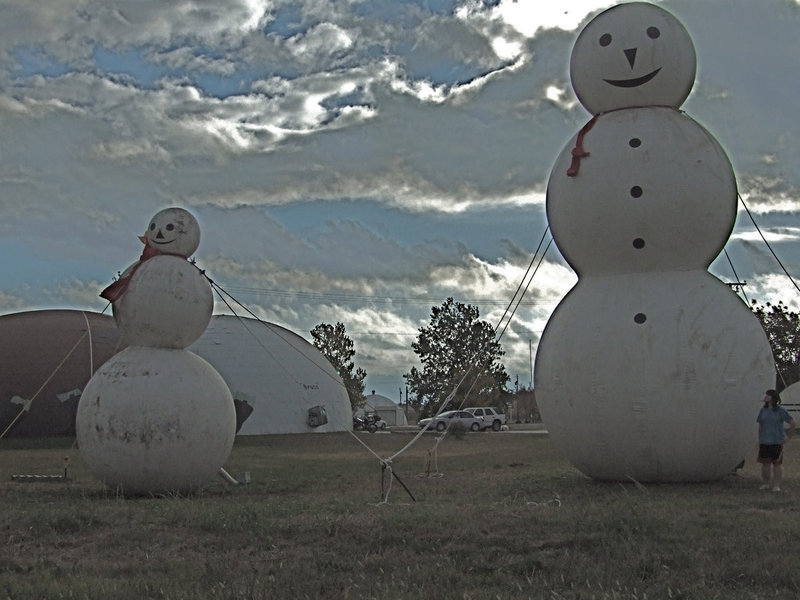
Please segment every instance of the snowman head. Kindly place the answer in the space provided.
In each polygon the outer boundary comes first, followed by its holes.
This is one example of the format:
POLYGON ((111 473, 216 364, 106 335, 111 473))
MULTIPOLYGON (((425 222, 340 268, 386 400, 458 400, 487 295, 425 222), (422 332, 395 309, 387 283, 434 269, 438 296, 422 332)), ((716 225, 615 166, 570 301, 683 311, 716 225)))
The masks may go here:
POLYGON ((190 257, 198 248, 200 239, 200 229, 197 220, 187 211, 181 208, 168 208, 159 212, 152 218, 145 234, 146 244, 164 254, 169 254, 190 257))
POLYGON ((577 38, 571 55, 570 72, 573 88, 580 102, 593 114, 623 108, 653 105, 680 106, 687 97, 693 85, 696 71, 696 56, 694 46, 688 32, 672 14, 653 4, 636 2, 615 6, 601 13, 588 23, 577 38))

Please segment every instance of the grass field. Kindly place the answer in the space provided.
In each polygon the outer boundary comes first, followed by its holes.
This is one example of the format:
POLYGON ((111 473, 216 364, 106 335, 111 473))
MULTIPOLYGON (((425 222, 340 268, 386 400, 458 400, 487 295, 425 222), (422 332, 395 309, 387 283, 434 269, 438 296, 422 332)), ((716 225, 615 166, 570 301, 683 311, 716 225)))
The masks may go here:
MULTIPOLYGON (((252 483, 233 487, 219 478, 195 496, 125 499, 104 488, 87 472, 71 440, 0 440, 0 599, 155 599, 378 598, 382 599, 633 598, 800 598, 799 504, 800 446, 788 445, 784 493, 759 492, 759 467, 752 459, 736 474, 715 483, 647 485, 594 482, 582 476, 564 460, 547 436, 504 432, 448 436, 431 456, 435 435, 428 434, 392 464, 414 501, 396 479, 390 489, 378 460, 348 434, 270 436, 238 439, 226 468, 233 475, 249 471, 252 483), (20 483, 11 481, 11 474, 59 474, 68 455, 71 483, 20 483), (388 503, 379 502, 388 489, 388 503)), ((390 456, 412 439, 408 433, 358 434, 380 456, 390 456)))

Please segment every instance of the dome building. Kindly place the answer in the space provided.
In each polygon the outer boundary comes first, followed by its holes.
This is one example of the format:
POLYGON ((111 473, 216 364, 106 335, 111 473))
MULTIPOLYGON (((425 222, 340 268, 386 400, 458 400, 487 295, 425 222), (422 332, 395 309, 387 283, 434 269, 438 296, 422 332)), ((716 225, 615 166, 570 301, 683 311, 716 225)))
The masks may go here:
POLYGON ((75 416, 79 399, 86 384, 99 366, 125 347, 112 317, 94 312, 71 310, 41 310, 0 315, 0 436, 29 437, 75 435, 75 416))
POLYGON ((795 382, 790 385, 781 391, 780 394, 782 400, 781 404, 792 416, 795 420, 800 421, 800 382, 795 382))
POLYGON ((238 435, 252 435, 344 431, 352 430, 352 416, 349 398, 342 380, 328 361, 313 345, 293 332, 274 324, 256 320, 221 315, 212 317, 210 324, 200 339, 187 348, 212 364, 227 383, 237 405, 237 415, 240 426, 238 435), (317 408, 322 406, 327 422, 313 421, 315 414, 321 411, 317 408))
POLYGON ((364 411, 377 413, 386 424, 390 426, 404 426, 408 425, 406 415, 402 407, 387 397, 382 395, 378 394, 373 390, 371 394, 366 396, 366 402, 364 407, 364 411))
MULTIPOLYGON (((213 316, 208 327, 199 339, 187 348, 207 361, 222 375, 233 396, 236 409, 238 435, 253 435, 345 431, 353 428, 349 398, 340 377, 321 353, 305 339, 278 325, 231 316, 213 316)), ((97 369, 126 346, 112 316, 94 312, 73 310, 43 310, 0 315, 0 434, 10 437, 75 436, 75 418, 79 399, 88 382, 97 369)))

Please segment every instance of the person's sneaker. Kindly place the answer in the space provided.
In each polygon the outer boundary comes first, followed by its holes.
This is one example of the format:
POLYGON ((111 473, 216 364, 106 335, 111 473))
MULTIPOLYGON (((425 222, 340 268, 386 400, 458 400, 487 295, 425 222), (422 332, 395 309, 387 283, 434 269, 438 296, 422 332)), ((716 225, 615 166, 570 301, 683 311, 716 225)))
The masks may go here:
POLYGON ((768 484, 764 484, 759 487, 759 490, 768 490, 770 489, 770 485, 768 484))
POLYGON ((775 485, 772 489, 773 492, 781 492, 781 490, 780 486, 775 485))

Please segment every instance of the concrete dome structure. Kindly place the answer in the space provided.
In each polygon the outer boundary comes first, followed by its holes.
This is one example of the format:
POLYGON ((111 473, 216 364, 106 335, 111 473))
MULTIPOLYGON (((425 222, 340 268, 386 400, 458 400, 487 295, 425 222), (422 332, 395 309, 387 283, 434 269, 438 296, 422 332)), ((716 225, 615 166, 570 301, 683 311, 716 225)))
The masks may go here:
POLYGON ((348 395, 341 379, 325 357, 308 341, 288 330, 277 325, 256 320, 221 315, 213 317, 205 333, 193 344, 186 348, 210 362, 227 383, 236 403, 240 419, 246 414, 238 435, 253 435, 342 431, 352 430, 352 412, 348 395), (309 425, 309 410, 322 406, 327 414, 327 423, 316 426, 309 425))
POLYGON ((408 424, 407 419, 402 407, 387 397, 376 393, 372 390, 372 394, 366 396, 366 402, 364 407, 364 411, 377 413, 386 424, 392 426, 404 426, 408 424))
POLYGON ((41 310, 9 314, 0 316, 0 433, 7 431, 6 436, 27 437, 75 435, 75 416, 79 399, 86 384, 99 367, 125 347, 112 316, 85 311, 71 310, 41 310))
MULTIPOLYGON (((352 417, 349 399, 341 379, 321 353, 308 341, 278 325, 228 316, 213 316, 205 333, 187 349, 197 354, 213 365, 227 383, 236 404, 238 435, 250 435, 345 431, 352 429, 352 417), (308 409, 324 405, 328 422, 314 428, 308 424, 308 409)), ((7 437, 75 435, 75 418, 79 399, 89 380, 97 369, 126 346, 112 316, 77 310, 43 310, 0 315, 0 434, 8 428, 7 437)))

